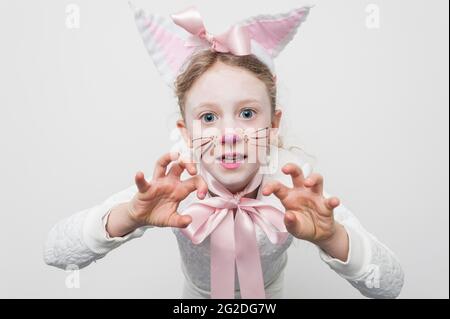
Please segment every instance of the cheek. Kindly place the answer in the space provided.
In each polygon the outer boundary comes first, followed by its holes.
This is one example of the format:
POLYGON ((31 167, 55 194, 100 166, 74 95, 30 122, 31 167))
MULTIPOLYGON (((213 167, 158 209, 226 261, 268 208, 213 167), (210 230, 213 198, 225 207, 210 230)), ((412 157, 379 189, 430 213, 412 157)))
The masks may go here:
POLYGON ((266 127, 271 126, 272 118, 272 117, 270 114, 270 112, 265 112, 263 113, 259 113, 256 117, 254 121, 252 121, 254 126, 258 128, 266 127))
POLYGON ((186 128, 189 132, 191 135, 192 133, 194 121, 194 117, 190 114, 187 114, 185 113, 184 117, 186 128))

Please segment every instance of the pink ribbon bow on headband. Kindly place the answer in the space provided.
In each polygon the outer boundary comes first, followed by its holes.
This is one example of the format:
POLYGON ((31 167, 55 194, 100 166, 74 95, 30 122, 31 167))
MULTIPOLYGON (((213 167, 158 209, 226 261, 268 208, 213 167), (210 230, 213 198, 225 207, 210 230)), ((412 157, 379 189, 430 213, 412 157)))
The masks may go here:
POLYGON ((251 54, 251 49, 250 38, 246 28, 239 25, 235 25, 226 32, 218 36, 214 36, 207 32, 200 14, 195 8, 189 8, 179 13, 171 16, 174 22, 193 35, 187 39, 185 45, 189 47, 201 46, 205 41, 210 44, 212 50, 220 52, 230 52, 236 55, 247 55, 251 54))
POLYGON ((242 192, 233 195, 211 175, 205 170, 201 168, 200 173, 204 178, 211 192, 217 195, 194 203, 188 206, 181 214, 189 214, 192 218, 192 222, 187 228, 181 229, 182 233, 190 239, 194 244, 199 244, 210 235, 211 269, 211 298, 233 299, 235 290, 235 262, 237 270, 240 286, 241 297, 246 299, 251 298, 266 299, 261 263, 255 229, 255 223, 263 230, 273 244, 283 244, 289 235, 284 224, 284 213, 276 208, 260 200, 243 197, 260 186, 262 179, 262 174, 257 174, 242 192), (235 210, 235 217, 232 216, 235 210))
POLYGON ((275 74, 274 59, 293 38, 298 28, 308 15, 311 7, 307 6, 294 9, 284 13, 272 15, 259 15, 237 23, 226 32, 218 35, 213 35, 208 32, 198 11, 193 7, 172 15, 171 19, 155 14, 147 14, 141 9, 137 9, 131 4, 134 14, 136 24, 146 48, 159 72, 169 86, 173 87, 174 81, 185 63, 195 52, 207 48, 220 52, 228 52, 238 56, 253 54, 270 68, 274 76, 275 74))

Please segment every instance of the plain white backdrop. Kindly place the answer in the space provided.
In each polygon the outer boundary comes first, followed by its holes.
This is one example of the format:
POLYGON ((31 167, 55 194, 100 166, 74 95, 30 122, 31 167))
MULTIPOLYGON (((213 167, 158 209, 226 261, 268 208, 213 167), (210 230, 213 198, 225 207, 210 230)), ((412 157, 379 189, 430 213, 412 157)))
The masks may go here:
MULTIPOLYGON (((128 243, 79 272, 80 288, 66 288, 67 272, 43 264, 42 247, 49 229, 59 220, 101 202, 112 194, 132 185, 136 171, 141 170, 150 175, 156 158, 168 150, 173 143, 170 139, 178 114, 173 94, 159 76, 140 39, 127 1, 86 0, 60 1, 21 1, 0 1, 0 193, 1 199, 0 246, 0 297, 14 298, 57 297, 65 298, 96 297, 179 298, 183 280, 176 241, 170 229, 151 229, 141 238, 128 243)), ((316 4, 297 35, 276 60, 285 119, 283 135, 318 159, 316 170, 324 176, 327 191, 337 196, 356 215, 363 225, 396 253, 405 271, 405 284, 400 298, 449 298, 448 76, 448 1, 365 0, 315 1, 162 1, 134 0, 135 5, 166 16, 196 3, 211 33, 223 33, 232 23, 257 14, 283 12, 300 5, 316 4)), ((304 241, 290 248, 285 284, 287 298, 361 298, 360 293, 321 262, 316 248, 304 241)))

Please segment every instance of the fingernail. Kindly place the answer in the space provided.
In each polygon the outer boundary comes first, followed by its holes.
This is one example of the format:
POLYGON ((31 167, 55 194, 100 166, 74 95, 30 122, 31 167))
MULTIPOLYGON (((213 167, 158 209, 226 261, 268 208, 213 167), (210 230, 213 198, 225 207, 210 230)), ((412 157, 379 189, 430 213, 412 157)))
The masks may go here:
POLYGON ((286 215, 288 224, 289 223, 292 223, 294 218, 293 217, 291 213, 287 213, 286 215))

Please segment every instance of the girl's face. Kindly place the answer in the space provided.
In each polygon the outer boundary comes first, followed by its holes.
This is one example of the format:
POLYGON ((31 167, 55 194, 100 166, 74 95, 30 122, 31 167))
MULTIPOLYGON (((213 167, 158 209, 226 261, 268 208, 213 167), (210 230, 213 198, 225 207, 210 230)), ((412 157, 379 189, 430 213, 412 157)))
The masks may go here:
POLYGON ((207 71, 197 79, 186 95, 184 115, 184 120, 178 120, 177 125, 188 144, 194 151, 196 160, 200 160, 205 169, 233 193, 237 192, 243 189, 257 172, 261 165, 266 160, 265 156, 269 145, 269 136, 272 128, 278 128, 281 116, 281 111, 277 109, 273 117, 267 89, 264 83, 250 72, 242 68, 227 65, 218 61, 207 71))

